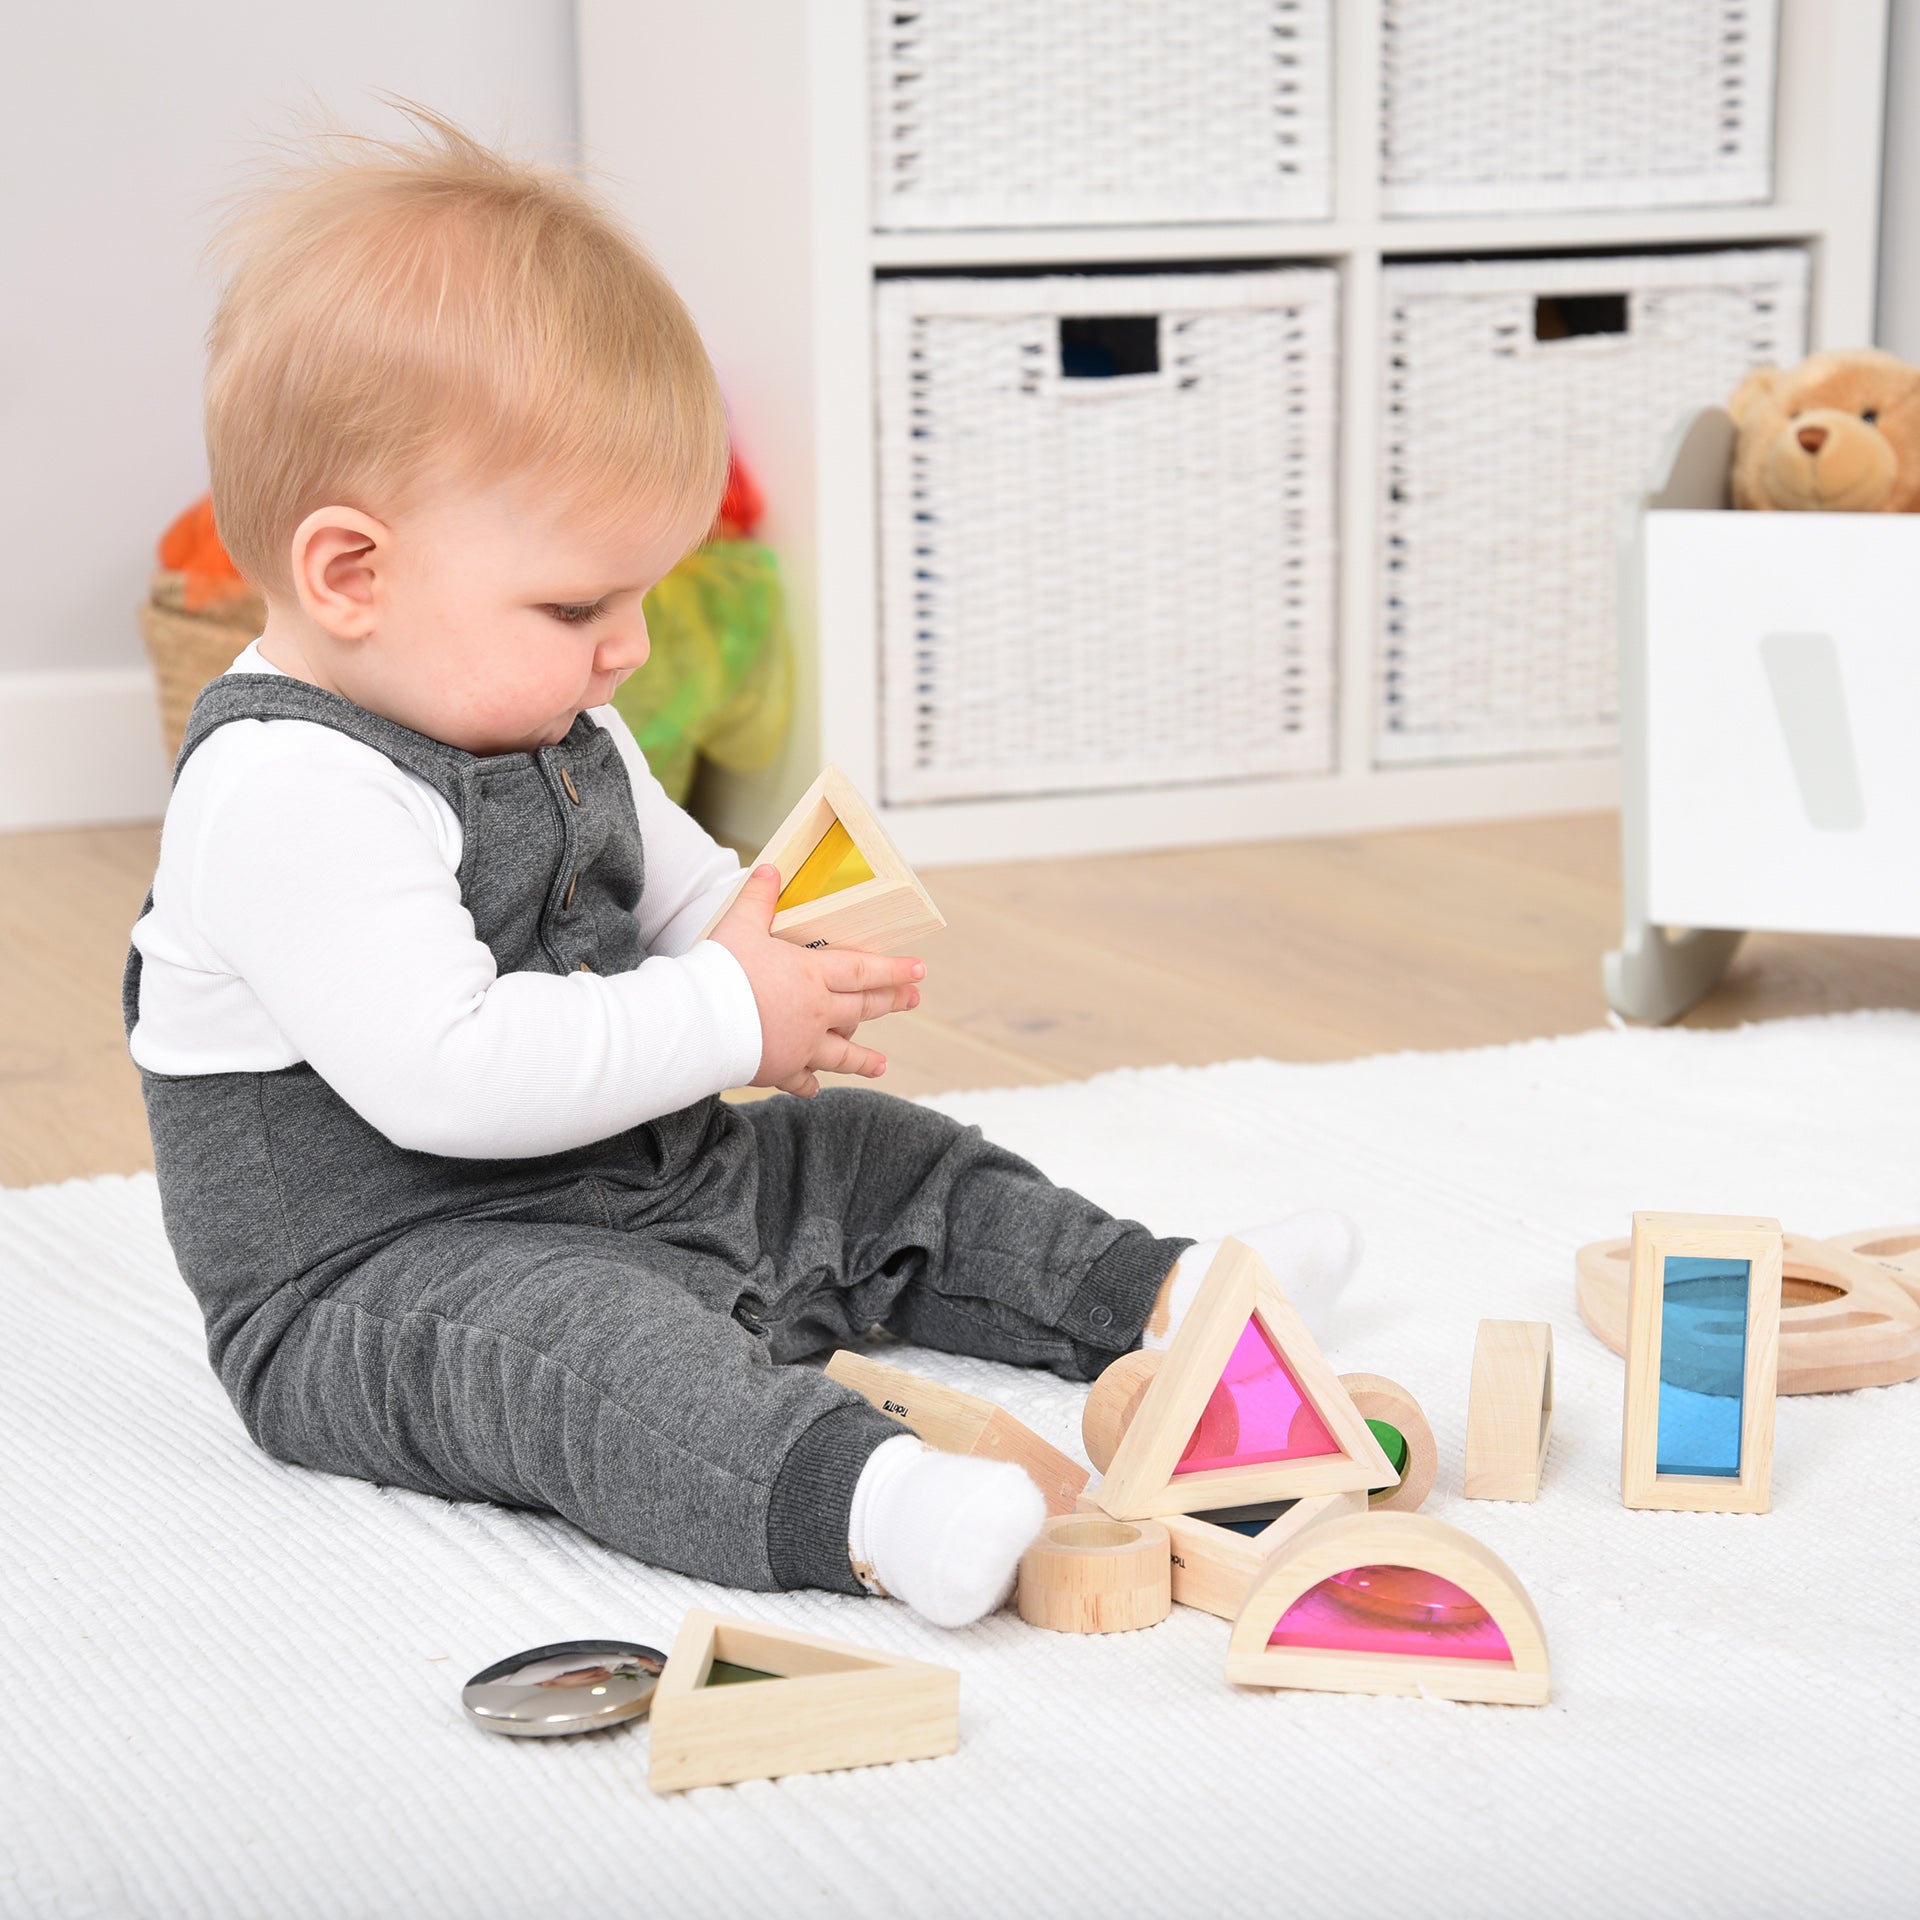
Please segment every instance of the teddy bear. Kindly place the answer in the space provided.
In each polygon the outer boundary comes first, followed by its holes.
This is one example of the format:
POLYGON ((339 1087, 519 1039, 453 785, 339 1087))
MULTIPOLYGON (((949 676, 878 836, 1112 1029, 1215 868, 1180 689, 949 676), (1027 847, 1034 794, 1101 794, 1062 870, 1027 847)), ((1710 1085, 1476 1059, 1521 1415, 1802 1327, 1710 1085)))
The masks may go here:
POLYGON ((1849 352, 1815 354, 1792 371, 1766 365, 1749 374, 1728 403, 1738 432, 1731 479, 1733 504, 1736 508, 1872 512, 1920 511, 1920 370, 1874 348, 1849 352))

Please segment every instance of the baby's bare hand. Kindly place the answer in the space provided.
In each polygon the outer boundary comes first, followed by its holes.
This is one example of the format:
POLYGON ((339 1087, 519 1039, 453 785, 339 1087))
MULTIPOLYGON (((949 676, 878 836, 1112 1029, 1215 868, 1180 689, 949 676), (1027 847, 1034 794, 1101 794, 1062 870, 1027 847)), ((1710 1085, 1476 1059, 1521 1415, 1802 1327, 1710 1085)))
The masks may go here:
POLYGON ((852 1038, 861 1022, 917 1006, 925 968, 917 959, 891 957, 850 949, 806 949, 774 937, 769 931, 781 885, 777 868, 757 867, 710 937, 733 953, 749 980, 761 1021, 763 1053, 753 1084, 775 1087, 807 1098, 818 1092, 818 1072, 839 1072, 877 1079, 886 1069, 885 1057, 852 1038))

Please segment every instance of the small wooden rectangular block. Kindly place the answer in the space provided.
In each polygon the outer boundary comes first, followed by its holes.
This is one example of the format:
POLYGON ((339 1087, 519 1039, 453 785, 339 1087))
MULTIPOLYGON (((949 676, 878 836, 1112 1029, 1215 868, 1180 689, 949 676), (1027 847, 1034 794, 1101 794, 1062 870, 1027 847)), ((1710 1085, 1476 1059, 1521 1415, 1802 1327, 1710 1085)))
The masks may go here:
POLYGON ((1073 1513, 1091 1474, 1006 1411, 987 1400, 848 1350, 839 1350, 828 1361, 827 1376, 863 1395, 870 1403, 939 1450, 981 1458, 1011 1461, 1025 1470, 1044 1496, 1049 1514, 1073 1513))
POLYGON ((1538 1495, 1551 1424, 1553 1402, 1551 1326, 1547 1323, 1484 1319, 1479 1324, 1473 1361, 1465 1460, 1465 1495, 1474 1499, 1533 1501, 1538 1495))
POLYGON ((649 1786, 657 1792, 934 1757, 957 1749, 959 1674, 952 1670, 757 1622, 725 1619, 696 1609, 682 1623, 650 1709, 649 1786), (708 1686, 707 1677, 716 1660, 774 1676, 740 1684, 708 1686))
POLYGON ((1622 1456, 1622 1499, 1629 1508, 1761 1514, 1769 1510, 1783 1268, 1783 1234, 1777 1220, 1758 1217, 1636 1213, 1633 1222, 1622 1456), (1747 1273, 1738 1476, 1662 1473, 1658 1466, 1661 1411, 1662 1347, 1667 1261, 1675 1257, 1747 1262, 1747 1273))

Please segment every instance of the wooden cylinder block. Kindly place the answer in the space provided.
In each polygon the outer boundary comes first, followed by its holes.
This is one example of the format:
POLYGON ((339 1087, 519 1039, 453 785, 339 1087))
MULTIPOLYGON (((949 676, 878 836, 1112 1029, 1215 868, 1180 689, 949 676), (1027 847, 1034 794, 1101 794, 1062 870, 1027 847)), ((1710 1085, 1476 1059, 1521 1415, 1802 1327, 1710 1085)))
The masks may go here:
POLYGON ((1078 1514, 1050 1518, 1020 1564, 1016 1609, 1027 1624, 1055 1631, 1081 1633, 1120 1632, 1151 1626, 1166 1618, 1172 1607, 1170 1541, 1166 1528, 1151 1520, 1123 1521, 1078 1514))
POLYGON ((1398 1485, 1374 1491, 1369 1498, 1370 1510, 1417 1511, 1432 1490, 1437 1476, 1437 1447, 1429 1424, 1413 1395, 1388 1378, 1368 1373, 1349 1373, 1340 1377, 1362 1418, 1390 1425, 1401 1434, 1407 1450, 1398 1485))
POLYGON ((1083 1447, 1095 1470, 1105 1474, 1122 1438, 1165 1355, 1160 1351, 1137 1350, 1122 1355, 1101 1373, 1090 1389, 1082 1420, 1083 1447))

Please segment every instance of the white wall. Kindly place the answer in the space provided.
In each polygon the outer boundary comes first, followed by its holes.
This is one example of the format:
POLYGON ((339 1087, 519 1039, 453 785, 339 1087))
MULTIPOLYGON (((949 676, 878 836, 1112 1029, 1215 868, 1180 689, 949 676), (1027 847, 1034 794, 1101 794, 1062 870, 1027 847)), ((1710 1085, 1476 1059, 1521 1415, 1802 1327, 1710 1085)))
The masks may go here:
POLYGON ((60 0, 52 5, 8 7, 0 82, 0 620, 0 826, 156 815, 164 795, 164 771, 134 616, 159 532, 207 484, 198 417, 203 340, 214 292, 198 261, 221 199, 246 181, 249 159, 316 105, 352 126, 389 131, 398 122, 371 97, 380 88, 422 100, 482 133, 550 152, 572 146, 577 126, 572 0, 99 0, 60 0), (105 733, 90 753, 72 731, 88 704, 104 716, 105 733))

